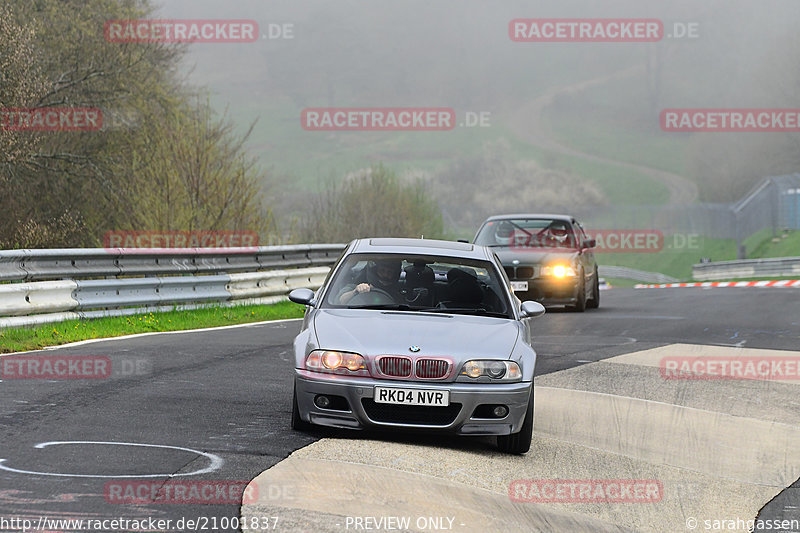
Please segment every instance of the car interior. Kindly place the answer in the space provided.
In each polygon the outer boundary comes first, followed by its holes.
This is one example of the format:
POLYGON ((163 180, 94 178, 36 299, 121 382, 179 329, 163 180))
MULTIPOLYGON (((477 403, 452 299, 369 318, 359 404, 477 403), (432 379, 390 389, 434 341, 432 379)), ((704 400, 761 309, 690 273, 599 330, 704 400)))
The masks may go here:
MULTIPOLYGON (((458 309, 463 310, 484 310, 489 313, 509 314, 508 306, 500 290, 500 277, 496 274, 490 275, 486 269, 473 267, 466 265, 456 265, 415 258, 410 260, 404 260, 397 282, 397 291, 401 296, 399 301, 389 300, 390 294, 381 294, 380 298, 365 297, 351 300, 349 307, 367 307, 375 305, 405 304, 413 308, 458 309)), ((373 262, 361 260, 351 267, 342 282, 335 283, 330 294, 338 294, 345 287, 354 285, 364 280, 364 269, 373 267, 373 262)))

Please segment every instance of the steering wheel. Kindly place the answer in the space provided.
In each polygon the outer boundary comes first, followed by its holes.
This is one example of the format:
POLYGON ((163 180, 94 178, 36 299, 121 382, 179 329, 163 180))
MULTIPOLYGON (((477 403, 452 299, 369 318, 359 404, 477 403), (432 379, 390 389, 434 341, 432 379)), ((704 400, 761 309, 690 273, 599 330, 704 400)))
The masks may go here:
POLYGON ((370 291, 356 294, 347 304, 350 305, 379 305, 396 303, 395 298, 393 297, 387 292, 379 288, 371 286, 370 291))

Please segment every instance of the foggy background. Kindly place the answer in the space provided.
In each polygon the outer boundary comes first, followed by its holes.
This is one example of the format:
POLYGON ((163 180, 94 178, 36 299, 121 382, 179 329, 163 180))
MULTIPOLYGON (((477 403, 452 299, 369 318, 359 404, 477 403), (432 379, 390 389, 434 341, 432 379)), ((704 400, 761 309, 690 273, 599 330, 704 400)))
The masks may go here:
POLYGON ((797 107, 800 7, 794 1, 748 2, 713 1, 643 2, 637 1, 581 2, 389 1, 248 1, 172 0, 160 3, 164 18, 246 18, 258 21, 263 35, 271 24, 293 24, 294 39, 267 39, 245 44, 192 44, 183 62, 190 83, 209 88, 215 109, 227 111, 241 130, 256 122, 247 146, 269 172, 264 188, 281 201, 274 206, 280 212, 302 208, 304 194, 376 163, 429 181, 451 230, 471 236, 475 223, 491 212, 555 210, 587 206, 716 203, 737 201, 764 177, 798 171, 798 134, 764 133, 668 133, 660 130, 658 115, 662 108, 713 107, 797 107), (461 123, 467 111, 491 113, 491 127, 460 127, 448 132, 304 132, 298 120, 303 107, 442 106, 454 108, 461 123), (658 43, 516 43, 508 37, 508 23, 514 18, 661 18, 666 37, 658 43), (669 39, 674 23, 695 24, 700 38, 669 39), (647 172, 648 168, 666 171, 670 176, 647 172))

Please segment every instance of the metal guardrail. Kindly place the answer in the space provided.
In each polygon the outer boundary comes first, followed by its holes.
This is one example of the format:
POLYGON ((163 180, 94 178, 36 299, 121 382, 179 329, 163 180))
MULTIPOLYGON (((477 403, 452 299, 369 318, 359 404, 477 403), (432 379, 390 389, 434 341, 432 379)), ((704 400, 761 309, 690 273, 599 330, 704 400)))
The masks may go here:
POLYGON ((74 319, 124 315, 175 308, 193 308, 213 302, 223 305, 236 305, 252 303, 272 303, 284 299, 292 289, 301 287, 318 288, 345 246, 335 244, 247 248, 203 249, 67 249, 0 251, 0 281, 11 282, 0 284, 0 327, 15 327, 74 319))
POLYGON ((787 257, 783 258, 776 258, 741 260, 704 263, 693 265, 693 279, 701 281, 712 281, 759 277, 791 277, 800 276, 800 257, 787 257))
POLYGON ((48 281, 0 285, 0 327, 16 327, 74 319, 134 314, 156 310, 168 310, 178 305, 184 310, 213 302, 222 304, 237 305, 252 303, 273 303, 284 299, 293 288, 319 288, 331 267, 315 267, 247 273, 221 274, 205 276, 179 276, 117 279, 48 281))
POLYGON ((0 251, 0 281, 31 281, 128 276, 153 276, 177 274, 208 274, 224 272, 250 272, 260 270, 308 267, 320 265, 331 265, 344 249, 345 245, 335 244, 305 244, 299 245, 217 249, 211 248, 160 249, 105 248, 91 249, 29 249, 0 251))
POLYGON ((660 273, 643 271, 625 267, 614 266, 598 265, 598 272, 601 277, 605 277, 627 279, 648 283, 673 283, 678 281, 677 279, 660 273))

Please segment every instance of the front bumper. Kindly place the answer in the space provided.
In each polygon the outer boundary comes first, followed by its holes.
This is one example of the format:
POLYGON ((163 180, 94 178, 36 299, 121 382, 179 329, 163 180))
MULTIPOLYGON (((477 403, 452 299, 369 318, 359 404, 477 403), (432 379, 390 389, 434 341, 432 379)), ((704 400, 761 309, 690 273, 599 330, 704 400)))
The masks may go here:
POLYGON ((554 279, 540 279, 518 280, 521 281, 528 281, 528 291, 515 291, 515 295, 522 301, 530 300, 539 302, 544 305, 570 305, 577 302, 578 290, 578 277, 554 279))
POLYGON ((523 422, 531 392, 532 382, 504 384, 491 383, 417 382, 381 380, 314 373, 296 368, 295 383, 299 414, 302 420, 318 425, 353 429, 378 428, 389 429, 393 428, 443 432, 464 435, 505 435, 518 432, 523 422), (450 408, 439 407, 385 406, 388 404, 376 404, 373 400, 375 386, 394 387, 421 390, 449 390, 450 408), (504 418, 480 418, 473 416, 478 405, 498 405, 507 405, 509 412, 504 418), (323 409, 314 404, 316 395, 338 396, 347 399, 347 410, 337 409, 323 409), (408 421, 403 421, 404 414, 408 415, 408 421))

